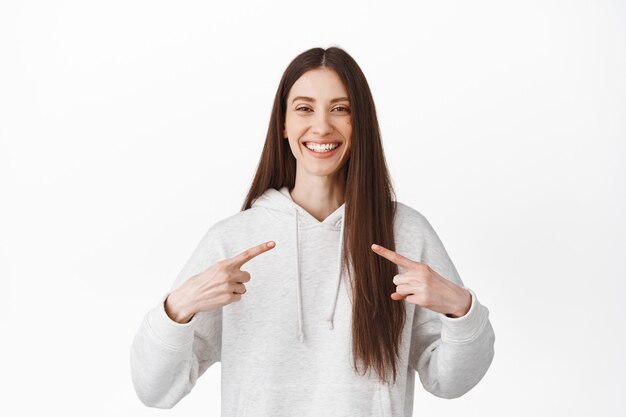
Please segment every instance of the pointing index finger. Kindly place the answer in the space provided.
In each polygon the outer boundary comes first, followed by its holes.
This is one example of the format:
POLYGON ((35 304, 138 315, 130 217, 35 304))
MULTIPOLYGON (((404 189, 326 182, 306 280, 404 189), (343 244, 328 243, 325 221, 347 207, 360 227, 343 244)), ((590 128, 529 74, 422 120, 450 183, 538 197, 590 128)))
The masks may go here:
POLYGON ((256 246, 252 247, 237 255, 231 258, 226 262, 232 267, 241 268, 244 264, 252 259, 257 256, 271 249, 275 246, 275 241, 269 241, 256 246))
POLYGON ((403 256, 393 251, 381 246, 376 244, 372 244, 371 248, 375 251, 374 252, 399 266, 400 266, 408 270, 413 267, 417 263, 410 259, 403 256))

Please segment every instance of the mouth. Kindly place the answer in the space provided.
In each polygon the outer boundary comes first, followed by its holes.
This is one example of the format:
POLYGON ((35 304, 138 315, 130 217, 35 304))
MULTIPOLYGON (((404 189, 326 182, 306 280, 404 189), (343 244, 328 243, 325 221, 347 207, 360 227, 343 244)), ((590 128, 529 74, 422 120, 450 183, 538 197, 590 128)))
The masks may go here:
POLYGON ((327 158, 337 153, 337 149, 341 148, 342 143, 338 142, 318 143, 314 142, 305 142, 304 146, 309 152, 311 154, 319 158, 327 158))

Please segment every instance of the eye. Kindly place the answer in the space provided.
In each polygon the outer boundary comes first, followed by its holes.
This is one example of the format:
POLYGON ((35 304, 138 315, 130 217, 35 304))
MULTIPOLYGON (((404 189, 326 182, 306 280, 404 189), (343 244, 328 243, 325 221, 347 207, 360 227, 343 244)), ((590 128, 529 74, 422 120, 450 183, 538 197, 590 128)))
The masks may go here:
MULTIPOLYGON (((343 106, 339 106, 332 110, 343 109, 340 111, 350 112, 350 109, 347 107, 343 106)), ((299 107, 294 110, 298 111, 302 110, 306 112, 307 112, 312 109, 306 107, 299 107)))

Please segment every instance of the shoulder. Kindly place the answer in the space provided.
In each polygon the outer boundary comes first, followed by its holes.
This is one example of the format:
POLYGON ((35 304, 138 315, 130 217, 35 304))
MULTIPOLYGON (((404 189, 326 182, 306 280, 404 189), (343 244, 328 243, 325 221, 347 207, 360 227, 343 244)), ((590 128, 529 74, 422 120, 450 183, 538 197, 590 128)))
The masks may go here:
POLYGON ((202 253, 206 253, 208 257, 213 256, 219 258, 223 258, 228 256, 227 249, 228 245, 233 243, 237 244, 243 239, 242 236, 247 236, 253 228, 253 212, 257 209, 248 209, 250 210, 240 211, 226 217, 222 217, 215 221, 206 229, 200 241, 196 250, 202 253))
POLYGON ((408 205, 398 201, 396 201, 396 205, 395 224, 396 228, 404 229, 408 228, 422 230, 426 228, 430 228, 430 224, 424 214, 416 209, 408 205))
POLYGON ((396 212, 394 223, 394 232, 397 244, 401 247, 405 245, 413 245, 418 244, 419 247, 431 246, 439 243, 439 238, 435 230, 425 215, 420 211, 406 204, 397 201, 396 212))
POLYGON ((221 218, 212 225, 207 232, 208 235, 217 237, 222 236, 225 234, 231 234, 235 231, 240 230, 247 230, 258 221, 262 209, 257 207, 253 207, 246 210, 237 212, 237 213, 221 218))

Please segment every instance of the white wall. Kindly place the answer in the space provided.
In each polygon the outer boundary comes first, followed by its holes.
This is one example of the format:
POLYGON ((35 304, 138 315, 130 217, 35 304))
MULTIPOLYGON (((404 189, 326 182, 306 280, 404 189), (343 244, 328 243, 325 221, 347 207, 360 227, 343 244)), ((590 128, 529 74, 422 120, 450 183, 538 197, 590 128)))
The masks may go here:
MULTIPOLYGON (((262 149, 275 90, 284 68, 299 53, 314 46, 346 48, 365 71, 376 102, 386 153, 399 200, 421 211, 434 225, 465 282, 489 309, 496 336, 496 357, 487 375, 472 392, 456 400, 440 400, 416 386, 415 415, 428 416, 621 416, 624 412, 626 254, 626 121, 626 4, 618 1, 469 1, 402 3, 382 2, 185 2, 124 0, 103 2, 65 1, 7 1, 0 5, 0 129, 1 243, 2 399, 0 414, 15 416, 47 414, 48 410, 64 410, 66 415, 166 415, 143 406, 133 392, 128 361, 130 343, 143 316, 168 288, 209 225, 239 210, 262 149)), ((219 415, 220 366, 216 363, 168 416, 219 415)))

